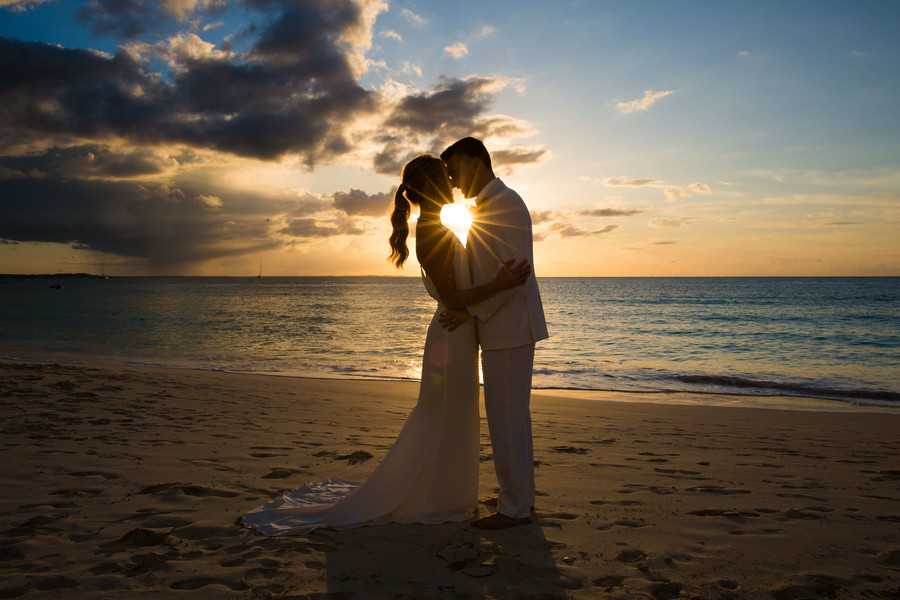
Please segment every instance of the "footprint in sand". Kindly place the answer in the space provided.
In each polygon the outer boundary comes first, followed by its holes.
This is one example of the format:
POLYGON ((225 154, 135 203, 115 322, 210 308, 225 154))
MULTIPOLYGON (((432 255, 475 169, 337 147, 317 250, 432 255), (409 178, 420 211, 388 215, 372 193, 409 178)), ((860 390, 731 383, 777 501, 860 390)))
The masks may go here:
POLYGON ((614 527, 624 527, 633 529, 645 527, 646 523, 640 521, 624 520, 620 520, 607 525, 603 525, 596 527, 596 530, 601 531, 606 531, 610 530, 614 527))
POLYGON ((574 520, 578 519, 578 515, 570 513, 560 512, 549 514, 544 516, 548 519, 563 520, 574 520))
POLYGON ((175 530, 171 532, 172 537, 183 540, 206 540, 218 537, 224 537, 229 535, 233 531, 229 528, 207 526, 198 526, 190 525, 175 530))
POLYGON ((234 591, 244 591, 249 589, 249 585, 242 581, 230 581, 226 579, 207 577, 201 577, 190 579, 182 580, 169 585, 173 589, 194 591, 212 585, 217 585, 226 587, 234 591))
POLYGON ((612 588, 621 587, 628 576, 617 576, 609 575, 594 580, 593 583, 596 586, 606 588, 606 591, 612 591, 612 588))
POLYGON ((639 501, 622 500, 618 501, 594 500, 589 503, 595 505, 606 505, 629 506, 637 506, 643 504, 639 501))
POLYGON ((149 571, 160 565, 178 557, 177 552, 173 550, 168 554, 164 554, 152 552, 136 554, 132 556, 128 564, 128 567, 133 575, 144 573, 149 571))
POLYGON ((93 477, 100 478, 106 480, 119 479, 120 475, 113 473, 104 472, 96 471, 80 471, 76 472, 68 472, 67 475, 74 477, 93 477))
POLYGON ((588 450, 585 448, 576 447, 572 446, 556 446, 550 449, 557 453, 580 454, 587 454, 588 450))
POLYGON ((720 516, 736 518, 743 518, 747 517, 752 518, 757 518, 761 516, 757 512, 743 511, 739 511, 728 509, 703 509, 701 510, 693 511, 686 513, 691 515, 704 517, 713 516, 720 516))
POLYGON ((263 476, 263 479, 282 479, 290 477, 294 474, 301 472, 295 469, 287 468, 273 468, 269 473, 263 476))
POLYGON ((823 516, 812 512, 794 509, 790 509, 785 513, 785 517, 789 519, 796 520, 819 520, 824 518, 823 516))
POLYGON ((893 523, 900 523, 900 516, 896 515, 883 515, 874 517, 878 520, 893 523))
POLYGON ((129 531, 117 540, 100 545, 104 548, 111 548, 119 546, 139 547, 168 545, 169 531, 158 531, 145 528, 136 528, 129 531))
POLYGON ((775 496, 786 498, 808 500, 823 502, 829 501, 825 498, 820 497, 801 494, 791 493, 779 493, 775 496))
POLYGON ((687 488, 686 491, 691 492, 707 493, 721 495, 730 495, 747 494, 751 493, 749 490, 726 488, 719 486, 696 486, 698 487, 687 488))
POLYGON ((76 588, 80 583, 78 580, 64 576, 53 576, 40 579, 33 584, 36 589, 40 591, 53 591, 76 588))
POLYGON ((792 600, 798 598, 833 598, 838 597, 840 592, 848 588, 848 583, 840 578, 822 574, 811 574, 794 578, 797 583, 774 590, 770 593, 775 600, 792 600))
POLYGON ((56 495, 64 498, 87 497, 94 497, 102 493, 104 490, 94 489, 65 488, 48 492, 52 495, 56 495))
POLYGON ((618 490, 617 493, 624 494, 629 494, 644 491, 654 493, 660 495, 670 495, 675 493, 676 488, 673 487, 669 488, 667 487, 651 486, 640 484, 626 484, 623 489, 618 490))
POLYGON ((783 530, 775 528, 759 528, 761 529, 737 530, 733 530, 728 532, 729 535, 739 536, 744 535, 775 535, 783 532, 783 530))
POLYGON ((162 493, 169 494, 179 492, 189 496, 202 497, 207 497, 211 496, 216 497, 233 498, 239 496, 239 493, 226 490, 220 490, 203 486, 191 484, 171 483, 165 483, 150 486, 142 489, 137 493, 142 494, 158 494, 162 493))
POLYGON ((637 549, 622 550, 616 558, 618 561, 626 563, 634 563, 642 561, 646 559, 647 555, 644 551, 637 549))
POLYGON ((651 588, 651 594, 655 600, 674 600, 679 597, 684 586, 680 583, 675 581, 668 581, 654 584, 651 588))

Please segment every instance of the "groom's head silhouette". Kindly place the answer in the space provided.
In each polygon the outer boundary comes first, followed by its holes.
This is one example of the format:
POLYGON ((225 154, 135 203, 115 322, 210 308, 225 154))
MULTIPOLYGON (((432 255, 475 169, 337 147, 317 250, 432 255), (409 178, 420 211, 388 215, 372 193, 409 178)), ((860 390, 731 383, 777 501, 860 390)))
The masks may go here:
POLYGON ((441 159, 445 162, 453 185, 459 189, 465 198, 471 198, 476 196, 484 186, 495 178, 492 168, 491 158, 482 141, 472 137, 466 137, 449 146, 441 155, 441 159))

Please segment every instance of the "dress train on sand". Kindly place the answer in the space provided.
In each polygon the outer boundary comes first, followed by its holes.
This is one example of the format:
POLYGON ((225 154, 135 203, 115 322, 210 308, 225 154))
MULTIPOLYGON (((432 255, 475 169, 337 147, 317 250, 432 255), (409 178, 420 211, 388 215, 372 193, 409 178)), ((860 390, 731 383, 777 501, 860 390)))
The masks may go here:
MULTIPOLYGON (((389 452, 371 475, 362 484, 334 478, 318 483, 308 483, 246 513, 241 521, 266 536, 302 535, 320 527, 342 529, 390 523, 438 523, 471 519, 477 507, 480 425, 479 420, 477 342, 474 322, 467 322, 452 332, 440 327, 439 315, 445 308, 432 283, 423 276, 425 288, 439 302, 427 332, 418 401, 389 452)), ((455 237, 454 267, 458 287, 470 287, 468 263, 463 246, 455 237)))

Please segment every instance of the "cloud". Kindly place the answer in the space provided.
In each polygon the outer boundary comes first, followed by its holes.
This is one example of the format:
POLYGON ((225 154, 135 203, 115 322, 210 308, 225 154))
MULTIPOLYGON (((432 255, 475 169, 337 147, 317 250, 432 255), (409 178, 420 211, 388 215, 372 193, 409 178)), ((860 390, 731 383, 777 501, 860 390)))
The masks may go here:
POLYGON ((402 66, 401 71, 405 74, 411 74, 421 78, 422 74, 422 67, 418 65, 405 61, 402 66))
POLYGON ((683 188, 666 188, 664 191, 666 200, 671 202, 683 197, 690 197, 690 193, 687 189, 683 188))
POLYGON ((434 87, 432 91, 411 94, 402 99, 385 121, 386 125, 415 134, 421 134, 438 130, 446 130, 463 125, 467 128, 475 118, 489 108, 494 100, 491 93, 499 83, 497 79, 482 77, 470 77, 466 79, 446 79, 434 87))
POLYGON ((612 224, 604 226, 598 229, 588 229, 584 227, 583 213, 574 213, 569 211, 553 210, 532 210, 530 213, 533 225, 536 229, 534 236, 536 242, 545 240, 551 237, 565 238, 588 237, 607 234, 617 229, 619 225, 612 224))
MULTIPOLYGON (((91 18, 127 33, 151 17, 165 21, 159 41, 144 39, 120 46, 115 55, 7 38, 0 40, 0 129, 11 133, 105 141, 114 138, 146 147, 176 144, 269 161, 298 156, 308 167, 353 155, 357 148, 379 146, 368 155, 394 156, 394 141, 410 134, 429 137, 426 147, 437 150, 435 140, 472 135, 506 137, 531 134, 529 125, 508 117, 484 115, 507 82, 497 78, 441 79, 431 91, 411 90, 399 99, 360 85, 361 51, 370 46, 374 16, 383 3, 339 0, 333 2, 254 0, 247 7, 262 7, 260 21, 240 32, 248 46, 241 52, 203 40, 194 26, 188 31, 169 31, 182 20, 172 15, 204 16, 218 7, 214 2, 157 3, 131 0, 88 3, 84 9, 91 18)), ((422 146, 423 139, 409 139, 407 146, 422 146)), ((411 65, 409 71, 421 74, 420 68, 411 65)))
POLYGON ((120 46, 115 55, 6 38, 0 41, 0 75, 5 83, 0 93, 0 128, 33 131, 41 134, 96 139, 115 137, 142 145, 181 144, 265 160, 275 160, 287 155, 299 155, 308 166, 345 155, 351 149, 350 132, 361 119, 369 119, 385 108, 377 91, 360 86, 358 79, 364 64, 361 54, 371 43, 373 16, 384 3, 343 0, 332 2, 251 2, 248 6, 264 8, 259 22, 241 33, 248 46, 239 54, 226 46, 218 47, 198 36, 198 30, 172 31, 174 26, 185 26, 172 13, 183 15, 208 14, 218 5, 212 2, 141 2, 134 0, 110 2, 93 2, 84 6, 85 17, 120 35, 162 34, 160 42, 144 39, 120 46))
POLYGON ((617 110, 622 114, 628 114, 639 111, 646 111, 656 103, 660 99, 673 93, 673 90, 654 92, 651 90, 646 90, 643 97, 635 100, 625 102, 619 101, 616 105, 617 110))
POLYGON ((211 195, 205 195, 201 194, 196 197, 202 204, 208 208, 213 210, 217 209, 221 209, 223 205, 221 198, 211 195))
POLYGON ((28 173, 32 176, 50 176, 89 179, 95 178, 118 179, 129 179, 163 174, 172 171, 178 164, 176 160, 162 153, 144 148, 118 147, 95 144, 81 144, 73 146, 26 154, 21 156, 0 156, 0 167, 21 173, 28 173))
POLYGON ((66 163, 53 163, 48 152, 47 164, 39 168, 35 160, 31 173, 0 180, 0 238, 13 241, 60 243, 136 259, 146 266, 178 271, 194 263, 263 248, 277 248, 281 242, 272 236, 272 226, 276 222, 320 214, 328 209, 328 203, 315 195, 259 185, 247 186, 229 182, 221 168, 195 169, 160 178, 116 179, 96 178, 87 173, 81 178, 73 177, 66 163))
POLYGON ((519 165, 528 165, 539 164, 545 161, 549 156, 548 151, 542 148, 529 148, 517 146, 510 148, 491 151, 491 156, 492 164, 495 170, 509 172, 512 166, 519 165))
MULTIPOLYGON (((378 140, 381 150, 374 155, 373 166, 376 172, 395 176, 410 158, 425 151, 439 154, 449 142, 469 135, 485 140, 491 150, 489 138, 505 139, 532 135, 535 131, 528 123, 503 115, 485 115, 492 105, 498 93, 507 85, 508 81, 498 78, 473 76, 462 79, 442 79, 429 90, 410 92, 395 102, 383 121, 378 140)), ((536 162, 546 157, 544 149, 515 147, 490 151, 500 167, 536 162)))
POLYGON ((417 14, 406 8, 401 9, 401 16, 411 25, 415 27, 422 27, 427 24, 427 20, 417 14))
MULTIPOLYGON (((494 154, 499 165, 509 167, 540 162, 549 156, 543 148, 510 143, 514 138, 535 133, 529 122, 489 112, 500 91, 515 82, 495 77, 442 78, 426 89, 395 85, 390 91, 362 83, 377 15, 388 7, 379 0, 247 0, 241 6, 248 16, 232 32, 222 31, 230 5, 218 0, 95 0, 82 4, 81 19, 95 32, 121 39, 114 54, 0 37, 0 238, 9 242, 53 242, 131 258, 133 263, 177 273, 202 260, 282 247, 330 236, 362 235, 390 202, 391 194, 352 189, 324 197, 306 192, 238 182, 230 174, 279 160, 307 169, 335 163, 371 164, 376 172, 397 176, 405 160, 424 151, 440 152, 449 141, 473 134, 498 147, 494 154), (227 41, 216 44, 203 37, 214 28, 227 41)), ((403 11, 409 23, 425 24, 414 13, 403 11)), ((6 2, 3 6, 16 10, 30 3, 6 2)))
POLYGON ((173 0, 163 1, 141 0, 90 0, 84 4, 79 12, 79 19, 97 35, 114 35, 132 39, 140 36, 148 32, 159 31, 166 28, 171 19, 182 20, 207 11, 211 14, 217 14, 223 7, 222 0, 173 0))
POLYGON ((358 227, 352 220, 345 218, 337 218, 329 220, 324 220, 320 218, 294 218, 279 233, 295 238, 323 238, 348 235, 353 236, 365 233, 364 229, 358 227))
POLYGON ((5 8, 14 12, 23 12, 35 6, 53 0, 0 0, 0 8, 5 8))
POLYGON ((656 218, 652 219, 648 224, 650 227, 661 228, 674 228, 688 225, 699 219, 696 217, 683 217, 675 219, 656 218))
POLYGON ((400 34, 392 30, 386 30, 379 33, 380 36, 386 38, 395 40, 402 43, 403 39, 400 34))
POLYGON ((602 180, 605 185, 614 187, 617 186, 640 187, 644 186, 659 187, 665 184, 660 180, 653 178, 630 179, 623 177, 617 178, 606 178, 602 180))
POLYGON ((676 228, 691 225, 697 222, 713 220, 722 223, 736 221, 738 217, 731 217, 710 215, 706 216, 683 217, 671 219, 663 218, 654 218, 647 225, 655 228, 676 228))
POLYGON ((530 215, 533 226, 551 222, 559 218, 559 212, 551 210, 531 210, 530 215))
POLYGON ((370 194, 358 189, 352 189, 348 192, 339 191, 334 193, 334 206, 349 216, 383 216, 388 214, 394 196, 393 192, 389 192, 370 194))
POLYGON ((644 211, 639 209, 625 208, 598 208, 581 211, 579 214, 592 217, 626 217, 644 213, 644 211))
POLYGON ((612 232, 620 226, 616 225, 608 225, 596 230, 586 230, 574 225, 560 225, 555 229, 561 238, 586 237, 597 235, 601 235, 612 232))
POLYGON ((463 57, 468 54, 468 50, 467 45, 461 42, 458 42, 452 45, 444 47, 444 52, 443 54, 444 58, 451 58, 458 59, 463 57))
POLYGON ((623 177, 617 178, 606 178, 602 180, 602 184, 613 187, 645 187, 660 188, 664 189, 664 194, 667 201, 674 201, 680 198, 689 198, 695 193, 708 194, 712 193, 710 186, 700 182, 691 183, 686 186, 676 186, 668 184, 661 180, 653 178, 631 179, 623 177))
POLYGON ((337 50, 297 55, 288 41, 265 36, 253 50, 254 62, 195 59, 187 70, 175 73, 172 84, 144 70, 138 56, 122 49, 115 56, 0 38, 0 73, 5 84, 0 92, 0 127, 85 138, 117 136, 139 144, 177 143, 263 159, 274 159, 291 152, 302 156, 311 164, 346 150, 343 128, 357 116, 374 110, 374 92, 364 90, 353 79, 348 59, 337 50))

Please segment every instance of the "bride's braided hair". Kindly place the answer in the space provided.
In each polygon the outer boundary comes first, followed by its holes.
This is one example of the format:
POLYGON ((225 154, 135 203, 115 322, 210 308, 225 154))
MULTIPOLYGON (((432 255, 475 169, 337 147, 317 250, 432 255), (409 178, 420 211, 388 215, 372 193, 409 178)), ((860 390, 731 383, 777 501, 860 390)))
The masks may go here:
POLYGON ((401 183, 394 194, 394 205, 390 218, 392 225, 392 232, 389 240, 391 251, 389 259, 400 269, 410 254, 406 242, 409 232, 408 222, 411 212, 411 204, 418 206, 424 201, 436 202, 442 205, 449 201, 452 195, 443 161, 433 154, 424 154, 413 159, 403 167, 401 183), (437 199, 437 195, 447 197, 437 199))

